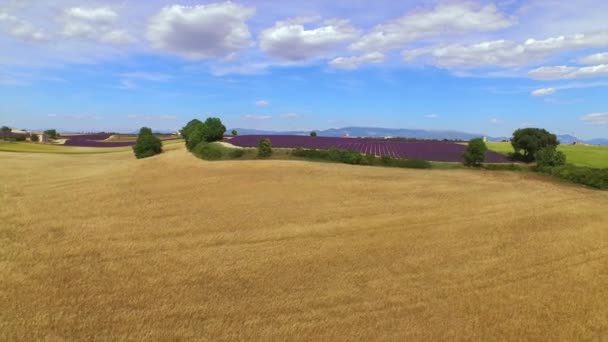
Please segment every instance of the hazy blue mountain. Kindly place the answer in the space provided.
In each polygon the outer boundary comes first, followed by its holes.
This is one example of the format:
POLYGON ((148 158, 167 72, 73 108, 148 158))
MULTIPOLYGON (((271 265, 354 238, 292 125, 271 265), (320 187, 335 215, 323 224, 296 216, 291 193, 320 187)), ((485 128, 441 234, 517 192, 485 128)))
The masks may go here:
POLYGON ((563 135, 557 135, 557 137, 561 144, 571 144, 577 142, 582 142, 582 140, 574 136, 567 134, 563 135))

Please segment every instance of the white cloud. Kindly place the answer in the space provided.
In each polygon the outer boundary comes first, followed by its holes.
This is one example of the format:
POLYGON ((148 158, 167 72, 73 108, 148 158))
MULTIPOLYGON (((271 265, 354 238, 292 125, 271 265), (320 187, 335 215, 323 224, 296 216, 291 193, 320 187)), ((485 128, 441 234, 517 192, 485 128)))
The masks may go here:
POLYGON ((376 64, 383 63, 385 59, 384 54, 379 52, 373 52, 361 56, 347 57, 339 57, 331 60, 329 64, 333 67, 341 69, 351 70, 355 69, 364 64, 376 64))
POLYGON ((265 100, 258 100, 254 102, 255 106, 261 107, 265 107, 269 105, 269 102, 265 100))
POLYGON ((402 47, 406 44, 420 39, 437 36, 459 34, 470 32, 477 32, 494 31, 508 27, 512 24, 512 20, 499 12, 495 5, 477 6, 469 2, 460 3, 442 4, 430 9, 415 11, 398 18, 376 26, 350 47, 354 50, 361 51, 384 51, 402 47))
POLYGON ((504 122, 501 120, 497 118, 491 118, 489 121, 490 124, 495 125, 502 125, 504 122))
POLYGON ((119 45, 133 42, 134 38, 125 30, 115 28, 115 23, 118 18, 118 14, 115 11, 108 7, 85 8, 81 7, 74 7, 65 9, 62 19, 63 25, 62 34, 69 38, 88 40, 96 40, 106 43, 119 45))
POLYGON ((579 63, 589 65, 591 65, 608 64, 608 52, 604 52, 606 53, 599 53, 587 56, 584 57, 579 59, 579 63))
POLYGON ((589 124, 596 125, 608 125, 608 113, 592 113, 584 116, 581 119, 585 122, 589 124))
POLYGON ((285 113, 281 115, 281 118, 288 119, 295 119, 299 117, 299 114, 291 112, 289 113, 285 113))
POLYGON ((426 118, 431 119, 435 119, 439 117, 437 114, 428 114, 423 116, 426 118))
POLYGON ((540 97, 547 96, 554 94, 556 91, 556 89, 552 88, 540 88, 542 89, 537 89, 531 92, 531 95, 536 97, 540 97))
POLYGON ((104 118, 103 117, 95 115, 74 114, 49 114, 46 116, 53 118, 58 118, 72 120, 101 120, 104 118))
POLYGON ((358 36, 359 31, 352 26, 348 20, 335 20, 325 21, 321 26, 312 29, 308 29, 303 25, 315 21, 315 19, 307 18, 296 18, 289 20, 276 22, 274 26, 263 31, 260 35, 260 47, 263 51, 272 56, 291 61, 300 61, 312 59, 320 57, 326 57, 335 53, 335 51, 358 36))
POLYGON ((266 115, 257 115, 249 114, 244 116, 244 119, 249 120, 259 121, 264 120, 268 120, 272 119, 272 116, 266 115))
POLYGON ((25 41, 34 42, 41 42, 46 41, 50 38, 42 31, 37 29, 31 24, 12 15, 0 12, 0 25, 5 26, 9 33, 15 37, 25 41))
POLYGON ((608 76, 608 64, 603 64, 601 65, 582 67, 560 66, 542 67, 532 70, 528 73, 532 78, 544 80, 571 79, 579 78, 602 77, 608 76))
POLYGON ((595 32, 597 33, 552 37, 541 40, 529 39, 521 43, 517 43, 507 40, 496 40, 467 45, 459 44, 444 44, 403 51, 402 56, 407 63, 423 56, 428 56, 431 64, 442 67, 471 68, 477 68, 487 66, 511 67, 527 65, 536 62, 540 62, 552 54, 576 49, 595 48, 608 46, 608 32, 595 32))
POLYGON ((116 12, 111 9, 107 7, 89 8, 74 7, 66 10, 65 12, 67 16, 73 19, 81 20, 101 24, 105 24, 114 22, 118 16, 116 12))
POLYGON ((176 5, 165 7, 150 20, 147 31, 147 37, 155 48, 191 59, 202 59, 216 57, 227 57, 251 45, 251 36, 246 21, 254 14, 255 9, 228 2, 204 5, 190 6, 176 5))

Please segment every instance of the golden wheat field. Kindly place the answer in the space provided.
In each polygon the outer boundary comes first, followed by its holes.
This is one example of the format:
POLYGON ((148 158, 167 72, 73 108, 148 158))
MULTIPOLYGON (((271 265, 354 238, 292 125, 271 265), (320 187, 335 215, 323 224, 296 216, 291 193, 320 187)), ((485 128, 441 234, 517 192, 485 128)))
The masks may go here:
POLYGON ((137 160, 128 152, 88 155, 0 153, 0 340, 312 340, 480 340, 604 340, 608 338, 608 194, 521 173, 457 170, 408 170, 293 161, 242 161, 206 162, 193 157, 180 147, 150 159, 137 160))

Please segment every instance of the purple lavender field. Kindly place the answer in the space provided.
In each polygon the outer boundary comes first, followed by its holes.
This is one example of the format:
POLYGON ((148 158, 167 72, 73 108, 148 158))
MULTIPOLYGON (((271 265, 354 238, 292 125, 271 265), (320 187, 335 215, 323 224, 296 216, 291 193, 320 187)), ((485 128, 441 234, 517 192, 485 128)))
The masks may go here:
MULTIPOLYGON (((291 148, 328 149, 333 148, 356 151, 367 154, 397 158, 445 162, 463 162, 462 156, 466 149, 465 145, 447 142, 433 141, 419 141, 415 142, 401 141, 393 141, 352 138, 328 137, 293 136, 278 135, 278 136, 245 135, 232 138, 228 141, 233 145, 243 147, 256 147, 260 139, 265 138, 270 138, 273 147, 282 148, 291 148)), ((486 157, 486 162, 497 163, 506 163, 510 162, 507 157, 495 152, 488 151, 486 157)))
POLYGON ((65 146, 90 147, 123 147, 136 145, 134 141, 120 142, 104 142, 103 140, 107 139, 112 135, 108 134, 87 134, 83 135, 66 136, 67 141, 65 142, 65 146))

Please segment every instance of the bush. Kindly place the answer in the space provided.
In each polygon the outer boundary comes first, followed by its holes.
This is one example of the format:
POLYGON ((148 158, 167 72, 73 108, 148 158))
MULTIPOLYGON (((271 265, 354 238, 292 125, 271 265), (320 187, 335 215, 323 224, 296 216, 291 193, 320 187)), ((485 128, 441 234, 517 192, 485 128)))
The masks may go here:
POLYGON ((580 167, 570 164, 562 166, 550 167, 537 167, 537 171, 555 176, 572 182, 581 184, 600 189, 608 189, 608 169, 601 169, 585 167, 580 167))
POLYGON ((153 156, 162 152, 162 143, 160 139, 152 134, 152 130, 146 127, 142 127, 138 136, 136 143, 133 147, 134 153, 137 159, 145 158, 153 156))
POLYGON ((482 164, 485 160, 486 153, 487 151, 487 147, 485 143, 482 138, 477 138, 469 141, 467 149, 463 155, 464 160, 464 164, 468 166, 478 166, 482 164))
POLYGON ((229 153, 229 157, 232 159, 236 159, 240 158, 244 156, 245 152, 243 149, 231 149, 229 153))
POLYGON ((193 153, 199 157, 206 160, 218 160, 223 159, 224 155, 224 148, 221 146, 216 144, 201 142, 193 149, 193 153))
POLYGON ((541 168, 547 167, 551 167, 562 166, 566 164, 566 157, 564 153, 555 149, 555 147, 546 147, 536 152, 535 157, 537 162, 537 166, 541 168))
POLYGON ((38 142, 39 140, 39 136, 36 134, 31 134, 31 139, 30 137, 31 142, 38 142))
POLYGON ((355 151, 334 149, 326 150, 321 150, 297 148, 292 151, 292 155, 298 157, 316 160, 325 160, 356 165, 380 165, 394 167, 424 169, 428 169, 433 166, 430 162, 422 160, 416 160, 396 159, 386 156, 378 158, 372 155, 363 155, 355 151))
POLYGON ((237 130, 232 130, 231 134, 233 135, 231 136, 237 136, 238 134, 237 130))
POLYGON ((424 160, 406 159, 400 159, 392 158, 388 156, 384 156, 380 158, 381 164, 385 166, 394 167, 406 168, 423 169, 428 169, 432 168, 432 164, 429 162, 424 160))
POLYGON ((484 166, 485 169, 495 171, 523 171, 522 167, 516 164, 489 164, 484 166))
POLYGON ((310 136, 312 137, 316 137, 317 136, 317 132, 316 131, 312 131, 311 133, 310 131, 310 136))
POLYGON ((12 129, 10 127, 6 126, 2 126, 0 129, 1 132, 8 133, 12 132, 12 129))
POLYGON ((271 143, 270 139, 266 138, 264 138, 259 140, 258 145, 258 157, 262 158, 266 158, 271 156, 273 152, 271 143))

